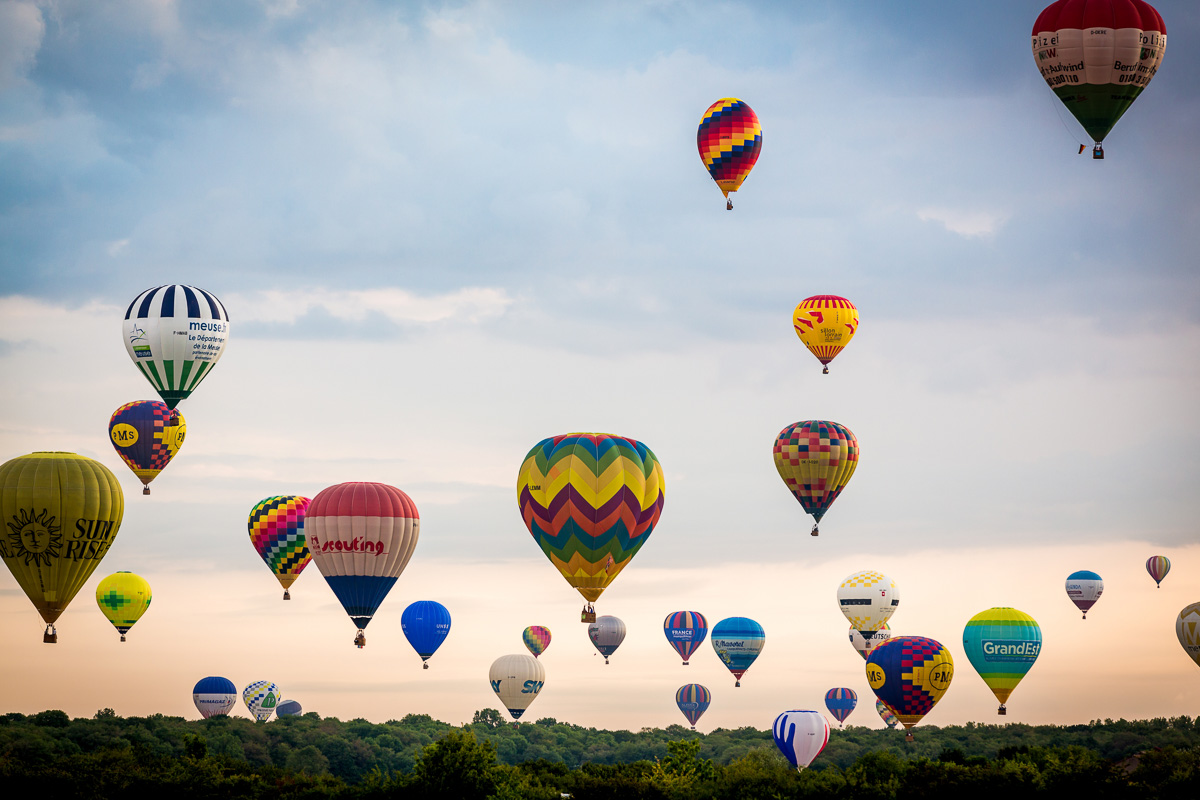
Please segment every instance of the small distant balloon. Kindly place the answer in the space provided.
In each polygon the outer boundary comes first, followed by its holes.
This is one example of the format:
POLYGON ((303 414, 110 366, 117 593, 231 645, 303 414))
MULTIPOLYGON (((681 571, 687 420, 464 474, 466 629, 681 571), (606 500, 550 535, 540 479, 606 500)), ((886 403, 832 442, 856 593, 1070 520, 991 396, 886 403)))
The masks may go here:
POLYGON ((120 571, 102 579, 96 587, 96 601, 101 611, 120 633, 120 642, 125 642, 127 633, 142 616, 149 607, 152 597, 150 585, 144 578, 127 571, 120 571))
POLYGON ((121 405, 112 415, 109 422, 109 436, 117 453, 143 485, 143 494, 150 495, 149 485, 177 454, 186 436, 186 422, 179 412, 158 401, 137 401, 121 405))
POLYGON ((1161 588, 1161 582, 1167 575, 1171 568, 1170 560, 1165 556, 1157 555, 1149 558, 1146 563, 1146 569, 1149 574, 1156 582, 1156 588, 1161 588))
POLYGON ((537 625, 527 627, 523 632, 522 638, 525 645, 530 652, 535 658, 545 651, 551 641, 551 633, 548 627, 537 625))
POLYGON ((1083 613, 1082 618, 1086 620, 1087 611, 1091 609, 1103 593, 1103 581, 1097 573, 1086 570, 1081 570, 1071 574, 1067 577, 1065 586, 1068 597, 1083 613))
POLYGON ((741 617, 734 617, 721 620, 712 629, 711 642, 716 654, 735 677, 735 688, 740 686, 740 679, 755 661, 765 645, 765 632, 761 625, 752 619, 741 617))
POLYGON ((677 706, 690 723, 691 729, 695 731, 695 725, 711 704, 711 692, 704 686, 692 683, 684 685, 677 690, 676 697, 677 706))
POLYGON ((524 654, 513 654, 500 657, 490 667, 489 678, 493 691, 515 721, 519 719, 542 690, 546 677, 543 665, 534 657, 524 654))
POLYGON ((814 295, 800 302, 793 311, 793 326, 796 334, 807 348, 822 364, 824 375, 829 373, 828 365, 853 338, 859 325, 858 310, 848 299, 834 295, 814 295))
POLYGON ((278 717, 291 716, 297 716, 301 714, 303 710, 301 704, 294 700, 284 700, 277 705, 276 714, 278 717))
POLYGON ((857 695, 852 689, 841 687, 830 689, 825 696, 825 703, 827 708, 839 723, 839 727, 857 706, 857 695))
POLYGON ((705 617, 698 612, 686 611, 677 611, 668 615, 664 622, 664 633, 669 643, 681 657, 683 665, 688 665, 690 657, 706 638, 708 631, 708 625, 705 617))
POLYGON ((262 722, 269 719, 277 706, 280 697, 278 687, 272 681, 260 680, 250 684, 243 690, 242 695, 243 700, 248 709, 257 722, 262 722))
POLYGON ((215 716, 227 715, 236 703, 238 695, 236 687, 228 678, 211 676, 200 679, 195 686, 193 692, 193 699, 197 709, 205 719, 215 716))
POLYGON ((605 664, 609 664, 609 656, 613 654, 623 641, 626 635, 626 626, 622 620, 614 616, 606 615, 597 618, 595 622, 589 624, 588 631, 589 638, 595 647, 605 658, 605 664))
POLYGON ((437 650, 450 632, 451 618, 449 611, 445 606, 435 601, 418 601, 409 605, 402 614, 401 622, 403 633, 422 660, 424 669, 428 669, 428 660, 437 650))
POLYGON ((889 728, 895 728, 899 721, 893 712, 882 701, 877 699, 876 702, 876 709, 882 719, 889 728))
POLYGON ((773 723, 773 737, 776 745, 789 762, 800 771, 809 766, 822 751, 828 742, 830 730, 824 715, 816 711, 804 710, 790 710, 779 715, 773 723))

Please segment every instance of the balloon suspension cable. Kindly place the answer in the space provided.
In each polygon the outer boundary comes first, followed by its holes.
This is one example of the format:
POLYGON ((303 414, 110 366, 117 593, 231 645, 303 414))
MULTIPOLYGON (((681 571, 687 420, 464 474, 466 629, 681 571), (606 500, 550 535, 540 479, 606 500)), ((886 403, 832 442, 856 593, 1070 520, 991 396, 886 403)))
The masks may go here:
POLYGON ((355 646, 361 649, 365 646, 366 641, 364 631, 359 629, 355 638, 354 641, 355 646))
POLYGON ((144 486, 143 489, 143 495, 150 495, 151 493, 149 486, 144 486))
POLYGON ((1070 138, 1079 143, 1079 149, 1078 154, 1082 154, 1086 150, 1086 145, 1072 129, 1063 115, 1064 105, 1052 91, 1046 95, 1048 100, 1054 108, 1057 115, 1064 130, 1070 138))
POLYGON ((1003 704, 1001 704, 998 709, 998 715, 1006 715, 1006 706, 1003 704))
POLYGON ((46 643, 57 643, 57 635, 55 626, 52 624, 48 624, 44 633, 43 642, 46 643))
POLYGON ((286 588, 283 596, 283 600, 288 601, 286 600, 290 600, 290 593, 286 588))
POLYGON ((818 536, 819 532, 818 525, 814 524, 812 529, 811 532, 811 536, 818 536))

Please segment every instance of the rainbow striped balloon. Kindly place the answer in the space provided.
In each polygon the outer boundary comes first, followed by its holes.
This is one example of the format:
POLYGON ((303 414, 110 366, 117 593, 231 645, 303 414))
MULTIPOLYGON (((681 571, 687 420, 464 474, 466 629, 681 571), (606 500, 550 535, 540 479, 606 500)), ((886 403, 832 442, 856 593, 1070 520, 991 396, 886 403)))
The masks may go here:
POLYGON ((1170 560, 1165 556, 1157 555, 1149 558, 1146 563, 1146 568, 1151 577, 1156 581, 1156 588, 1161 588, 1161 582, 1169 572, 1171 568, 1170 560))
POLYGON ((704 686, 695 683, 682 686, 677 690, 676 697, 677 706, 690 723, 691 729, 695 730, 696 723, 708 708, 711 702, 711 692, 704 686))
MULTIPOLYGON (((697 145, 699 154, 707 170, 727 199, 730 192, 736 192, 755 165, 762 147, 762 130, 757 116, 749 106, 738 98, 722 98, 711 105, 705 113, 697 130, 697 145)), ((727 208, 732 210, 732 203, 727 201, 727 208)))
POLYGON ((537 544, 562 575, 589 603, 595 602, 649 538, 660 517, 664 502, 663 470, 651 449, 629 437, 595 433, 572 433, 542 440, 529 451, 521 466, 517 484, 518 503, 523 520, 537 544))
POLYGON ((527 627, 523 632, 522 638, 526 647, 535 658, 539 656, 549 646, 551 639, 551 633, 548 627, 535 625, 527 627))
POLYGON ((684 611, 677 611, 667 616, 664 622, 664 633, 669 643, 673 647, 683 660, 683 665, 688 665, 690 657, 706 638, 708 630, 706 618, 698 612, 684 611))
POLYGON ((290 600, 289 588, 311 560, 304 531, 306 513, 310 500, 301 496, 273 496, 260 501, 253 507, 248 517, 248 530, 252 545, 285 590, 283 600, 290 600))

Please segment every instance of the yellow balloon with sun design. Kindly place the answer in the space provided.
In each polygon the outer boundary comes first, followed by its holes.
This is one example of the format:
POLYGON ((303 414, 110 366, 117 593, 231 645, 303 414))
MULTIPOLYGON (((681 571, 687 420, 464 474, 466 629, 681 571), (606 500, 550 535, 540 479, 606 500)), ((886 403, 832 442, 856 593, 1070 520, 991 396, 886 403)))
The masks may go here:
POLYGON ((120 641, 125 642, 127 633, 149 607, 152 597, 150 584, 140 576, 127 571, 120 571, 101 580, 96 589, 96 601, 101 611, 120 633, 120 641))
POLYGON ((122 489, 113 473, 97 461, 68 452, 37 452, 5 462, 0 468, 0 556, 46 623, 43 641, 51 644, 58 640, 54 624, 105 555, 119 530, 123 515, 124 503, 122 489))

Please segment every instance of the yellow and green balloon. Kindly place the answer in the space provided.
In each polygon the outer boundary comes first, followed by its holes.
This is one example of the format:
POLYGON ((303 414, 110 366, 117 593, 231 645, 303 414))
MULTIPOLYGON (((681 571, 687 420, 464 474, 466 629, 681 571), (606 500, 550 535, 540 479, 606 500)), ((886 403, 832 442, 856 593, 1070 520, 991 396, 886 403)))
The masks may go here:
POLYGON ((1042 642, 1041 628, 1032 617, 1014 608, 1006 607, 995 607, 975 615, 968 621, 963 634, 963 646, 968 659, 1000 703, 997 714, 1005 716, 1007 699, 1033 665, 1040 653, 1042 642))
POLYGON ((147 581, 140 576, 127 571, 120 571, 101 580, 96 589, 96 600, 99 608, 120 634, 120 641, 125 643, 127 632, 142 616, 149 607, 152 597, 151 587, 147 581))

